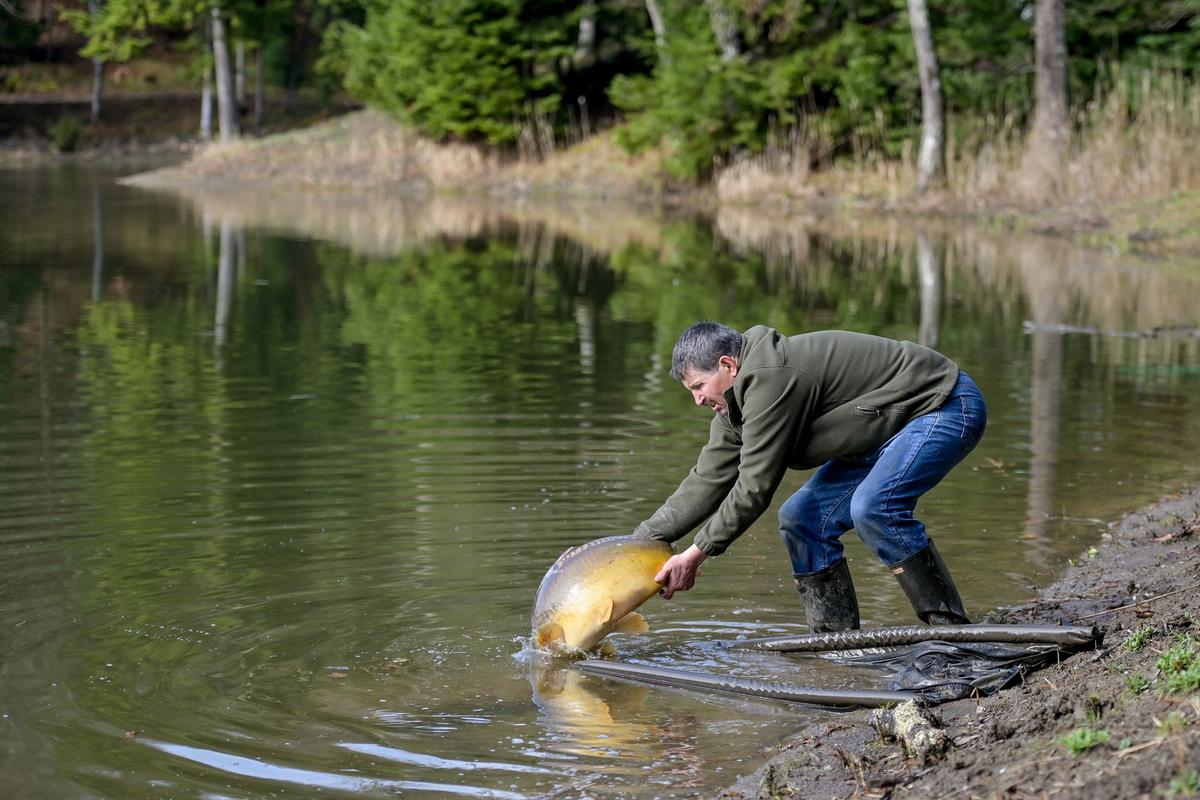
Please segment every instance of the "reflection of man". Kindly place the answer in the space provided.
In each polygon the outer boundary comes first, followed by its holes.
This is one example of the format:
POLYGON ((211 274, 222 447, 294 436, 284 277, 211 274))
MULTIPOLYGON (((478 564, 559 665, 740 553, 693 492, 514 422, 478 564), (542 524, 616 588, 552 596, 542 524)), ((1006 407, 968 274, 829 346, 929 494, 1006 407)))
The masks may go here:
POLYGON ((787 469, 819 468, 779 510, 780 525, 811 630, 819 632, 859 627, 858 603, 839 537, 852 527, 882 562, 891 568, 921 621, 931 624, 969 623, 950 573, 914 513, 917 502, 975 447, 986 425, 986 406, 977 385, 948 358, 924 346, 858 333, 827 331, 788 337, 761 325, 742 333, 718 323, 700 322, 685 330, 675 346, 671 374, 691 392, 697 404, 713 408, 709 440, 688 476, 659 509, 634 533, 673 542, 702 523, 691 547, 670 559, 657 576, 666 598, 693 586, 698 565, 709 556, 719 555, 764 512, 787 469))

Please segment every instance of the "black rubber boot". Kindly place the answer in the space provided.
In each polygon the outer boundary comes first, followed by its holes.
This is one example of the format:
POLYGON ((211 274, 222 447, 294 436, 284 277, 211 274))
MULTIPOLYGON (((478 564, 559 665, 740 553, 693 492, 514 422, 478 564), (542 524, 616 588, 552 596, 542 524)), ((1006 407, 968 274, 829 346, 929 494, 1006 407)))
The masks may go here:
POLYGON ((960 596, 945 564, 931 540, 927 547, 906 559, 890 567, 916 614, 924 623, 932 625, 947 625, 970 624, 960 596))
POLYGON ((859 609, 852 580, 846 560, 841 559, 832 565, 818 572, 794 576, 794 581, 804 604, 807 621, 812 632, 829 632, 856 629, 860 628, 859 609))

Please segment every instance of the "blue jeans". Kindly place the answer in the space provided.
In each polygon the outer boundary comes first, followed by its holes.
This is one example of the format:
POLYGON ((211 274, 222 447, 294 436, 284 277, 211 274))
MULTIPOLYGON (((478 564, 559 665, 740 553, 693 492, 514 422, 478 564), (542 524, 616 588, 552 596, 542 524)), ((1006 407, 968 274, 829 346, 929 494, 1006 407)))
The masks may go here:
POLYGON ((824 569, 844 557, 840 537, 851 527, 885 565, 895 565, 929 545, 924 524, 913 515, 918 501, 976 446, 986 427, 986 405, 977 384, 963 371, 943 406, 912 420, 869 457, 852 459, 836 458, 822 465, 804 485, 779 508, 780 531, 797 575, 807 575, 824 569))

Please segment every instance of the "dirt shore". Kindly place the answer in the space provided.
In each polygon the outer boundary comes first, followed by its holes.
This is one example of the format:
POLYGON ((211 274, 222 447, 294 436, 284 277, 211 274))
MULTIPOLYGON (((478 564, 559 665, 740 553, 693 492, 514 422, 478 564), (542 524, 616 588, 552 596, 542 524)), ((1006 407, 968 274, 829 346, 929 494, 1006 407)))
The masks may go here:
POLYGON ((1101 650, 1074 655, 1057 666, 1033 673, 1024 684, 986 698, 957 701, 936 707, 931 713, 953 743, 947 753, 926 763, 908 757, 899 743, 884 740, 869 721, 869 711, 859 711, 805 728, 780 746, 762 768, 721 793, 723 800, 754 798, 1084 798, 1092 800, 1200 795, 1200 602, 1200 489, 1168 497, 1113 524, 1099 545, 1082 554, 1060 581, 1045 589, 1037 601, 990 614, 988 622, 1097 624, 1107 633, 1101 650))
POLYGON ((364 110, 339 116, 313 126, 259 139, 200 149, 186 164, 137 177, 141 185, 164 188, 265 187, 311 191, 441 194, 562 201, 610 201, 704 213, 727 207, 787 215, 843 211, 849 214, 969 221, 990 227, 1046 234, 1114 252, 1134 251, 1159 257, 1200 255, 1200 192, 1175 191, 1168 197, 1145 196, 1122 202, 1075 202, 1030 206, 960 196, 948 191, 930 193, 917 200, 905 189, 907 178, 865 182, 852 168, 835 167, 806 176, 732 167, 710 181, 684 182, 667 176, 659 150, 633 156, 618 147, 610 130, 538 157, 494 151, 467 144, 431 142, 376 111, 364 110))

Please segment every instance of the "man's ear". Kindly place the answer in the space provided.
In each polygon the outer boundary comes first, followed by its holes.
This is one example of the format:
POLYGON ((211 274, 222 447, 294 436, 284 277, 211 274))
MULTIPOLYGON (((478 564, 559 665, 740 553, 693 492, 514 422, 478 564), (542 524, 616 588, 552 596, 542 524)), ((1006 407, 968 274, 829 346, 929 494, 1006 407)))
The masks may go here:
POLYGON ((728 367, 732 377, 737 377, 739 366, 737 359, 732 356, 727 355, 719 357, 718 364, 728 367))

